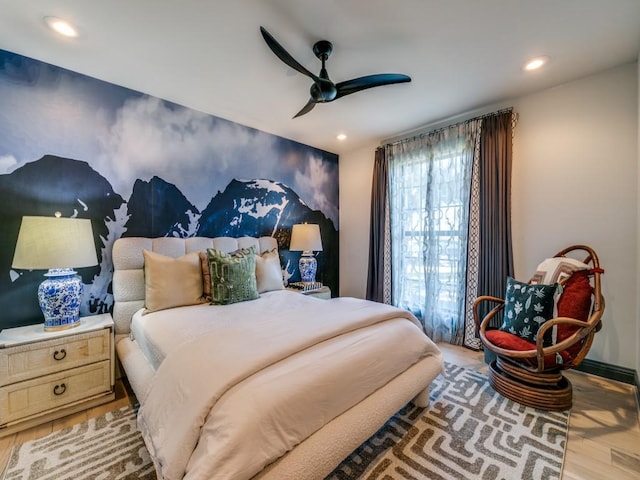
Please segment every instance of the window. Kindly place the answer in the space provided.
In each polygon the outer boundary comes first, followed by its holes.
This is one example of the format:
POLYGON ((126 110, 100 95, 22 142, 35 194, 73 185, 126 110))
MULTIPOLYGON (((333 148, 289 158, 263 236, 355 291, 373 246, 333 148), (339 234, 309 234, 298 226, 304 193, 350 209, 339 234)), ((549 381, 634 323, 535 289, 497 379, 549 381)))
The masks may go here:
POLYGON ((433 134, 424 140, 416 141, 415 148, 391 150, 389 162, 390 187, 389 194, 390 202, 392 266, 392 298, 395 305, 409 310, 422 320, 428 333, 434 340, 450 341, 456 334, 464 310, 466 259, 470 182, 475 146, 464 126, 458 126, 433 134))

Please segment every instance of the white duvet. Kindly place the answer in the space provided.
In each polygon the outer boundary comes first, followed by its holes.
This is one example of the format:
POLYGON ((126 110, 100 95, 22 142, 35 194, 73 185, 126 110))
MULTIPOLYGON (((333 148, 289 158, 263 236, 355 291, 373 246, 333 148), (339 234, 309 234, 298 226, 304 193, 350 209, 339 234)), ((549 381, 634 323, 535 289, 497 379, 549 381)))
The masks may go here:
POLYGON ((422 332, 417 321, 407 312, 385 305, 348 298, 320 300, 289 292, 274 292, 254 301, 227 306, 200 305, 157 312, 143 316, 151 328, 148 340, 162 360, 138 414, 138 426, 153 458, 159 479, 249 479, 328 422, 360 401, 425 356, 439 353, 437 348, 422 332))

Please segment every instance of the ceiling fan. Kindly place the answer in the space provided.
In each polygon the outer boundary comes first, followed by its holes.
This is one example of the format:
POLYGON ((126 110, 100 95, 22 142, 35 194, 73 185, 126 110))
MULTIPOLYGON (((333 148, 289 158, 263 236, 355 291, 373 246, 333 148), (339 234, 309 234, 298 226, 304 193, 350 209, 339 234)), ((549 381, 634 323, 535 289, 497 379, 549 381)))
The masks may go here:
POLYGON ((369 75, 337 83, 331 82, 324 64, 332 52, 333 46, 331 42, 324 40, 316 42, 313 47, 313 51, 317 58, 322 61, 322 67, 319 74, 315 75, 294 59, 275 39, 264 27, 260 27, 263 38, 269 47, 278 58, 293 69, 311 78, 314 82, 310 89, 310 98, 308 102, 293 118, 303 115, 311 111, 317 103, 326 103, 356 92, 374 87, 399 83, 410 82, 411 78, 407 75, 390 73, 369 75))

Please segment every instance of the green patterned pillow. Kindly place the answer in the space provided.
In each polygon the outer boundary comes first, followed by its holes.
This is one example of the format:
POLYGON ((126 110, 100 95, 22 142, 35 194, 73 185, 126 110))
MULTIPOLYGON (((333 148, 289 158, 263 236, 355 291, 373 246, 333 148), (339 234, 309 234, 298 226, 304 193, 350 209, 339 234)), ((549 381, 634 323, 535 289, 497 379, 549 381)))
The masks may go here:
POLYGON ((207 249, 207 253, 211 278, 211 304, 218 305, 230 304, 259 298, 257 287, 256 276, 256 258, 255 247, 247 248, 242 248, 233 252, 229 253, 214 249, 207 249))
MULTIPOLYGON (((538 284, 532 285, 520 282, 508 276, 506 290, 503 325, 499 329, 536 343, 538 330, 544 322, 554 317, 555 303, 558 293, 558 284, 546 285, 538 284)), ((544 342, 550 344, 551 339, 544 342)))

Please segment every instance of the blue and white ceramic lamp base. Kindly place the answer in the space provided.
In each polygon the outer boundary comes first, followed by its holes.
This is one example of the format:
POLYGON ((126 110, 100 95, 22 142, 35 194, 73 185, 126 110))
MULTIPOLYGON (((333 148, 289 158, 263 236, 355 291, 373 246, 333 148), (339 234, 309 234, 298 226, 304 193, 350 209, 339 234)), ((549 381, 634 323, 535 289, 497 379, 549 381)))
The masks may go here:
POLYGON ((299 261, 299 269, 301 277, 301 281, 307 283, 311 283, 315 282, 315 280, 317 269, 317 261, 312 252, 305 251, 302 255, 299 261))
POLYGON ((45 275, 46 279, 41 283, 38 289, 38 296, 39 304, 45 318, 44 327, 44 331, 54 331, 67 329, 80 325, 80 307, 83 291, 83 284, 80 276, 71 268, 64 269, 50 269, 45 275))

